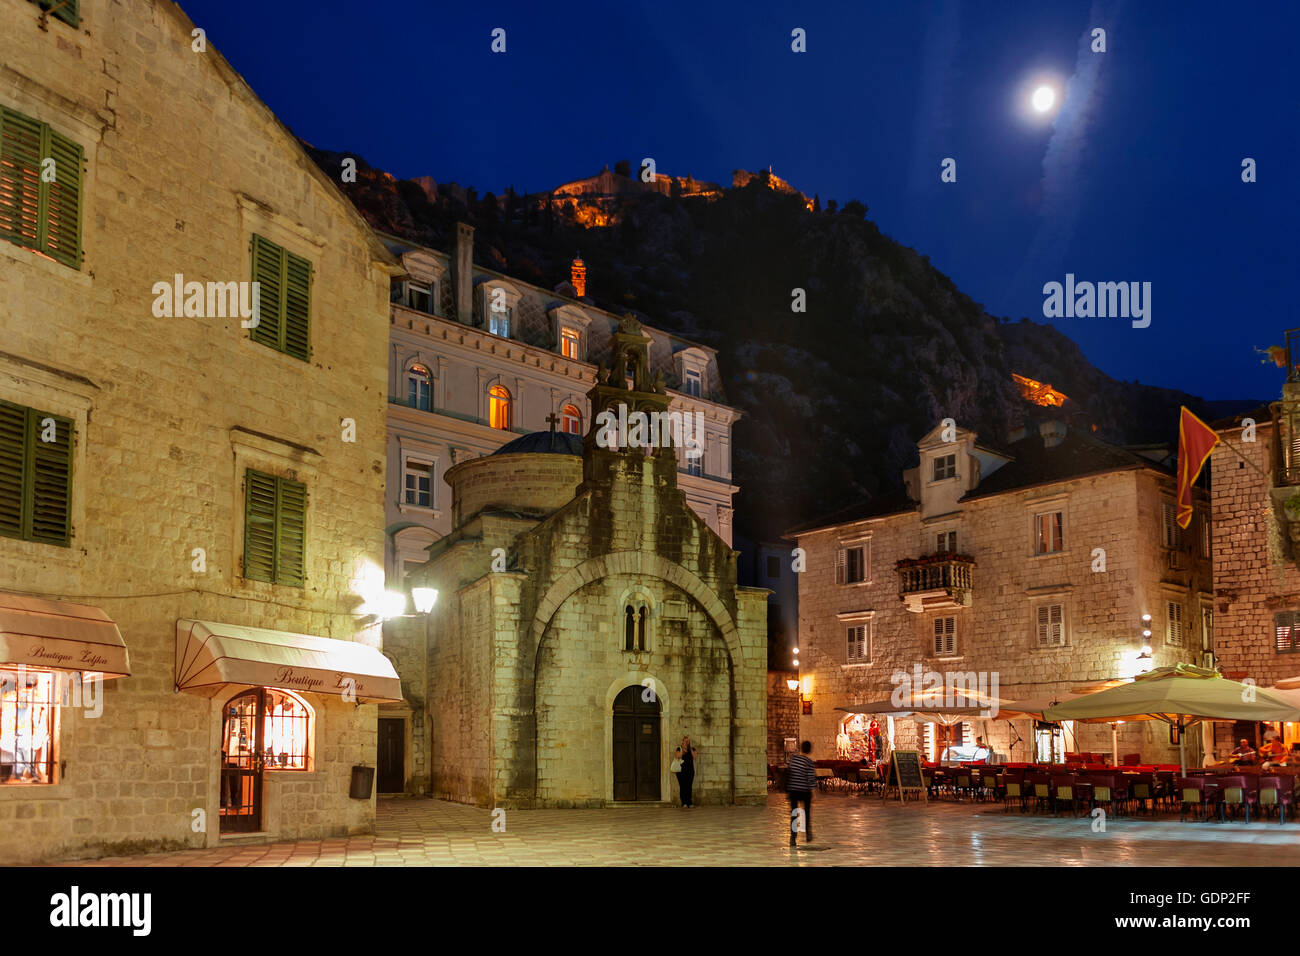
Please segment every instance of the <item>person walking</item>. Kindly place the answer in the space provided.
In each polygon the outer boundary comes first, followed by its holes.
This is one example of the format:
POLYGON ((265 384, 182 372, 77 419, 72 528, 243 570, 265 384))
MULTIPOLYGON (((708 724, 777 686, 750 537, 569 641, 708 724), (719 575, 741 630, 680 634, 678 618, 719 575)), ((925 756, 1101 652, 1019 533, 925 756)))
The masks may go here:
POLYGON ((797 814, 799 803, 803 804, 803 827, 807 843, 811 843, 811 805, 812 791, 816 785, 816 768, 809 756, 812 746, 810 741, 804 740, 800 746, 801 752, 791 756, 787 770, 787 790, 791 813, 790 845, 794 846, 797 841, 797 814))
POLYGON ((684 736, 680 747, 676 749, 673 765, 679 768, 673 772, 677 777, 682 808, 686 809, 694 807, 692 794, 693 780, 695 774, 694 759, 697 752, 691 745, 689 736, 684 736))

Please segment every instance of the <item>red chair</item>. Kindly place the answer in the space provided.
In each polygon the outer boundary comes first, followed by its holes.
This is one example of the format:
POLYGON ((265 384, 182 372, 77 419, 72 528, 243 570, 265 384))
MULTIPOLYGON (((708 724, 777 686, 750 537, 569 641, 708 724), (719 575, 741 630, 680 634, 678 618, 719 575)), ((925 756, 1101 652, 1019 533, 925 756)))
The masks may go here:
POLYGON ((1139 766, 1141 763, 1141 753, 1137 754, 1127 754, 1123 756, 1122 761, 1124 766, 1139 766))
POLYGON ((1276 806, 1279 812, 1279 823, 1285 823, 1286 808, 1293 805, 1294 797, 1294 777, 1283 775, 1261 775, 1259 780, 1258 803, 1261 813, 1269 813, 1268 808, 1276 806))
POLYGON ((1220 778, 1219 808, 1221 822, 1226 820, 1227 807, 1240 808, 1244 813, 1245 822, 1249 824, 1251 805, 1257 803, 1258 797, 1257 787, 1252 787, 1247 774, 1232 774, 1220 778))
POLYGON ((1207 794, 1205 777, 1187 777, 1179 780, 1177 784, 1181 798, 1180 823, 1184 820, 1189 809, 1194 809, 1203 822, 1208 816, 1210 802, 1207 794))
POLYGON ((1046 773, 1040 772, 1026 773, 1025 781, 1029 796, 1034 799, 1034 812, 1037 813, 1040 807, 1050 807, 1052 802, 1051 777, 1046 773))
POLYGON ((1023 812, 1030 793, 1026 785, 1026 775, 1028 771, 1024 767, 1008 768, 1002 776, 1002 785, 1004 809, 1004 814, 1013 799, 1019 803, 1019 811, 1023 812))
POLYGON ((1141 772, 1135 775, 1128 776, 1129 792, 1129 802, 1137 806, 1139 812, 1144 811, 1149 807, 1154 813, 1154 804, 1157 793, 1154 775, 1150 772, 1141 772))

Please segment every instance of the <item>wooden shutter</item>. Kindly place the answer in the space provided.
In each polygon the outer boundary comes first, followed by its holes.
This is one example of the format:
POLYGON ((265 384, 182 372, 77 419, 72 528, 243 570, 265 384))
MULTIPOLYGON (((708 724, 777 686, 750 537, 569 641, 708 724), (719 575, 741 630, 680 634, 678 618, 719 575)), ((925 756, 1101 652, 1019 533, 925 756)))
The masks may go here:
POLYGON ((244 559, 244 577, 273 584, 275 575, 276 535, 276 478, 250 469, 246 472, 245 483, 246 489, 244 559))
POLYGON ((67 546, 70 536, 70 512, 72 445, 72 424, 71 420, 28 409, 30 460, 30 521, 28 536, 30 540, 67 546), (45 441, 43 436, 52 432, 52 441, 45 441))
POLYGON ((938 656, 951 656, 955 650, 955 617, 941 617, 934 620, 934 653, 938 656))
POLYGON ((56 18, 74 27, 79 26, 79 0, 68 0, 60 4, 60 0, 33 0, 44 10, 50 10, 57 6, 52 15, 56 18))
POLYGON ((42 221, 40 171, 42 125, 38 121, 8 109, 0 108, 0 238, 31 249, 40 249, 39 229, 42 221))
POLYGON ((835 584, 846 584, 846 549, 840 548, 836 550, 835 571, 835 584))
POLYGON ((20 538, 23 534, 25 458, 27 428, 25 408, 0 401, 0 534, 20 538))
POLYGON ((1297 615, 1293 612, 1279 612, 1275 617, 1275 650, 1279 653, 1288 653, 1295 649, 1293 634, 1297 615))
POLYGON ((310 291, 312 272, 311 263, 306 259, 285 251, 285 269, 284 352, 305 361, 309 358, 309 344, 310 291))
POLYGON ((42 155, 55 159, 55 182, 40 184, 46 192, 44 224, 45 228, 44 251, 57 261, 76 269, 80 269, 82 256, 80 243, 81 233, 82 150, 79 144, 47 129, 48 151, 42 155))
POLYGON ((300 587, 304 584, 306 486, 301 483, 278 478, 277 526, 276 535, 276 583, 300 587))
POLYGON ((252 281, 259 283, 259 303, 258 324, 250 329, 250 336, 253 341, 280 350, 283 332, 284 294, 282 248, 258 235, 254 235, 252 247, 252 281))

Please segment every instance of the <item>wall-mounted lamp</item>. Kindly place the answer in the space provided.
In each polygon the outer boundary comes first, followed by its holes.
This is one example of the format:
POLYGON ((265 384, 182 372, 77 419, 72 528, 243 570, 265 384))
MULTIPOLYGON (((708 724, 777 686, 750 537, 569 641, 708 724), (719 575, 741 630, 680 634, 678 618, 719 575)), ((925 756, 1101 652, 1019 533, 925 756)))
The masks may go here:
POLYGON ((788 689, 792 692, 797 691, 801 685, 797 678, 791 678, 786 681, 788 689))
POLYGON ((439 594, 437 589, 426 587, 413 587, 411 594, 418 614, 427 614, 431 613, 439 594))

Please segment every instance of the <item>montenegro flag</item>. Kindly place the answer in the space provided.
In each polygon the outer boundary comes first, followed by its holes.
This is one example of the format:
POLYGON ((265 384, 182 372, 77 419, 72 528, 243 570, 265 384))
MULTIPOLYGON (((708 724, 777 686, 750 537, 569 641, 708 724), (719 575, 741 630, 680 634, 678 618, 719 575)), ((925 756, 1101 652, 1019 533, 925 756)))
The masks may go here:
POLYGON ((1189 526, 1193 513, 1193 501, 1192 488, 1211 453, 1220 440, 1216 432, 1183 405, 1180 416, 1179 441, 1177 464, 1177 523, 1183 530, 1189 526))

